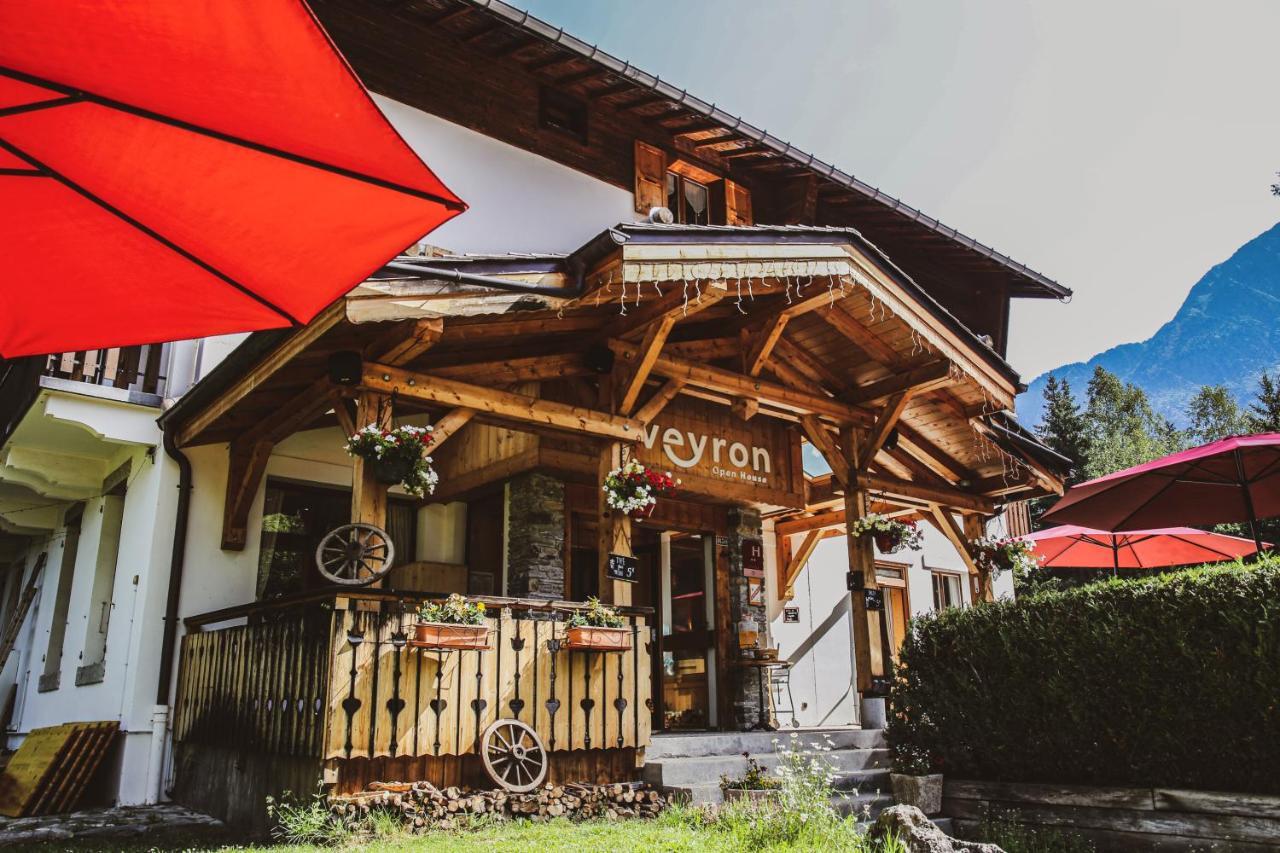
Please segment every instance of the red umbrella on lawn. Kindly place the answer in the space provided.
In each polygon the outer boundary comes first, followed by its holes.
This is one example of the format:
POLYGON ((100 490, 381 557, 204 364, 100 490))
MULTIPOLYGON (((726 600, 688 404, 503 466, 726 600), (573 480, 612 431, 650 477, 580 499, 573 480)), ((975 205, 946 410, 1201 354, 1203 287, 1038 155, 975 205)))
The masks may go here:
POLYGON ((1112 569, 1115 574, 1121 569, 1147 569, 1226 561, 1249 556, 1258 550, 1251 540, 1188 528, 1171 528, 1118 532, 1112 532, 1070 525, 1064 525, 1017 537, 1033 546, 1035 557, 1043 568, 1112 569))
POLYGON ((302 0, 213 0, 179 3, 168 0, 4 0, 0 5, 0 287, 0 357, 135 344, 302 324, 399 251, 466 208, 391 128, 302 0))
POLYGON ((1148 529, 1171 524, 1206 525, 1234 522, 1250 522, 1257 551, 1263 548, 1256 520, 1280 515, 1280 433, 1231 437, 1175 454, 1075 486, 1042 517, 1047 521, 1078 524, 1106 530, 1148 529))

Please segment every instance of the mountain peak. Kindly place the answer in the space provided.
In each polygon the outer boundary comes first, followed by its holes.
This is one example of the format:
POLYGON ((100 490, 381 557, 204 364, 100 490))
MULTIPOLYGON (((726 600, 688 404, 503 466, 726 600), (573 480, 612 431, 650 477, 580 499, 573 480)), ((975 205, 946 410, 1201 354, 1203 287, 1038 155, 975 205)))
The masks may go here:
POLYGON ((1051 374, 1068 381, 1081 400, 1095 367, 1099 365, 1145 390, 1154 408, 1179 426, 1184 426, 1186 404, 1202 385, 1224 384, 1243 406, 1254 398, 1260 373, 1280 367, 1280 222, 1239 247, 1229 258, 1209 269, 1193 287, 1172 319, 1145 341, 1119 345, 1096 355, 1088 361, 1069 364, 1046 372, 1031 382, 1028 391, 1018 398, 1018 417, 1030 427, 1040 422, 1045 379, 1051 374))

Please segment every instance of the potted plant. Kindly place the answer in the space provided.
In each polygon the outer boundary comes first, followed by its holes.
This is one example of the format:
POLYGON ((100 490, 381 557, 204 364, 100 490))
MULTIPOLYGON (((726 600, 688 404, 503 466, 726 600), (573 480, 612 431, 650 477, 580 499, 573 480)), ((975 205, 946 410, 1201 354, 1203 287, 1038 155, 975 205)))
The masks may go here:
POLYGON ((566 646, 571 649, 581 649, 601 651, 625 651, 631 648, 631 630, 616 610, 603 604, 594 596, 588 599, 586 611, 575 609, 567 623, 566 646))
POLYGON ((1022 571, 1035 568, 1037 564, 1029 543, 1016 539, 1004 539, 984 538, 973 541, 975 563, 997 576, 1002 572, 1016 569, 1022 571))
POLYGON ((873 537, 877 549, 884 554, 892 554, 904 548, 917 549, 923 544, 923 534, 914 522, 905 522, 877 513, 869 513, 848 526, 848 532, 856 537, 869 535, 873 537))
POLYGON ((414 646, 439 649, 487 649, 490 629, 485 622, 485 605, 481 602, 470 602, 462 595, 452 594, 445 602, 425 602, 419 609, 417 622, 414 627, 414 646))
POLYGON ((389 485, 402 485, 410 494, 420 497, 433 492, 439 477, 432 467, 432 458, 425 453, 433 439, 431 426, 421 427, 402 425, 384 429, 371 423, 347 438, 346 449, 350 455, 361 457, 371 464, 376 480, 389 485))
POLYGON ((740 778, 732 778, 722 774, 720 778, 720 787, 725 801, 745 800, 757 803, 764 802, 776 802, 783 783, 780 777, 773 775, 747 752, 742 752, 743 757, 747 759, 747 769, 740 778))
POLYGON ((892 744, 892 760, 890 776, 890 784, 895 800, 898 804, 915 806, 927 815, 939 814, 942 808, 943 784, 943 773, 933 772, 936 768, 930 753, 921 747, 905 743, 892 744))
POLYGON ((679 483, 670 473, 653 470, 633 459, 612 471, 606 476, 603 486, 608 506, 637 518, 645 518, 651 514, 659 496, 666 496, 674 493, 679 483))

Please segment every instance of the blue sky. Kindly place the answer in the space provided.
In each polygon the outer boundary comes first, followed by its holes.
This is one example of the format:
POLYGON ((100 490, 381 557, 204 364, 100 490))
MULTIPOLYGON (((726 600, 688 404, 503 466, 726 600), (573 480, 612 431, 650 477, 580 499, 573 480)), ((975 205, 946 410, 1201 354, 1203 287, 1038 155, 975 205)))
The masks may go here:
POLYGON ((1023 301, 1015 308, 1009 358, 1027 379, 1063 362, 1082 360, 1111 345, 1147 337, 1172 316, 1195 280, 1244 242, 1280 220, 1280 203, 1267 189, 1280 165, 1280 111, 1274 106, 1280 58, 1272 43, 1280 28, 1280 1, 1238 0, 1216 3, 1146 0, 945 0, 906 2, 850 0, 644 0, 509 0, 552 23, 794 143, 1076 290, 1071 304, 1023 301))

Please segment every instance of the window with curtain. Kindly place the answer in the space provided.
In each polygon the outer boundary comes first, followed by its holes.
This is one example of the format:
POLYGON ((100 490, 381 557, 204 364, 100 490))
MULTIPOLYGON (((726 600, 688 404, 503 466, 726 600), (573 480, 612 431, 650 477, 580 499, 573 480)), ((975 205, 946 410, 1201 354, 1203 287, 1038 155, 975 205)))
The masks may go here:
POLYGON ((951 607, 963 606, 963 601, 961 591, 961 579, 959 574, 940 572, 932 572, 933 590, 933 602, 935 611, 951 607))

